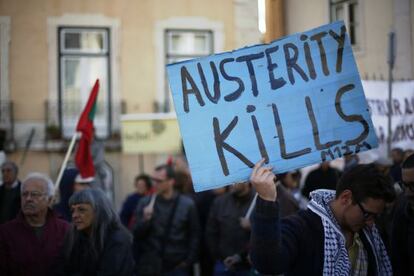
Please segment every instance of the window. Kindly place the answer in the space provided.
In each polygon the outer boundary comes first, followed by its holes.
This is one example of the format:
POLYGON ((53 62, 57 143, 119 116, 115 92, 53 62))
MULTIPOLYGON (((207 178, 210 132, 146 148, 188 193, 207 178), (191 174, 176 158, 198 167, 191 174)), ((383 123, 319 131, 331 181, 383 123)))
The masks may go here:
POLYGON ((331 21, 343 20, 345 22, 352 46, 357 46, 361 43, 360 16, 359 14, 360 10, 358 0, 330 0, 330 13, 331 21))
POLYGON ((0 16, 0 128, 6 131, 6 137, 2 136, 5 134, 0 133, 0 150, 3 147, 6 140, 10 141, 14 140, 14 135, 13 106, 10 100, 9 89, 9 55, 10 33, 10 23, 11 21, 9 16, 0 16))
POLYGON ((59 118, 64 138, 68 138, 72 136, 75 130, 78 119, 84 107, 89 96, 90 91, 96 79, 99 78, 100 82, 100 88, 94 122, 96 130, 96 135, 101 138, 108 138, 111 127, 111 112, 109 67, 110 65, 109 32, 108 28, 93 28, 61 27, 58 29, 59 35, 59 118))
MULTIPOLYGON (((166 54, 165 64, 168 64, 195 58, 209 55, 213 53, 213 33, 209 30, 190 30, 170 29, 165 30, 166 54)), ((164 98, 166 102, 162 104, 158 111, 169 112, 171 111, 171 94, 169 90, 168 81, 166 80, 165 96, 164 98)))

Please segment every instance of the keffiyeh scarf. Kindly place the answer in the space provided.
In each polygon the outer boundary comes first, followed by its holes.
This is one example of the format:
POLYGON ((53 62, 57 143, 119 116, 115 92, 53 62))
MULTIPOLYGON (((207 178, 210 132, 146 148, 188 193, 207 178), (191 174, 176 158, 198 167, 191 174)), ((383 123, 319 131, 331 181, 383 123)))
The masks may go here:
MULTIPOLYGON (((320 217, 324 228, 324 260, 323 275, 329 276, 334 275, 342 276, 347 276, 352 274, 351 264, 345 244, 345 238, 341 231, 339 226, 330 208, 329 204, 335 197, 335 191, 329 190, 317 190, 311 193, 311 200, 308 205, 308 208, 320 217)), ((390 261, 386 252, 385 247, 379 235, 377 228, 374 226, 369 228, 367 227, 363 230, 364 234, 369 242, 375 256, 377 272, 377 275, 392 275, 392 269, 390 261)))

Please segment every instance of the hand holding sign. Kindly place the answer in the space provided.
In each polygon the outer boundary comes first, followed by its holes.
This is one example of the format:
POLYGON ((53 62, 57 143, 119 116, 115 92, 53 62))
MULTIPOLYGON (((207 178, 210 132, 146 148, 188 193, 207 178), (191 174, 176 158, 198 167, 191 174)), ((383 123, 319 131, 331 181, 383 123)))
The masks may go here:
POLYGON ((261 198, 268 201, 276 201, 277 195, 275 180, 276 176, 272 171, 272 167, 268 166, 263 166, 265 159, 263 159, 256 163, 252 171, 250 178, 250 182, 253 186, 261 198))

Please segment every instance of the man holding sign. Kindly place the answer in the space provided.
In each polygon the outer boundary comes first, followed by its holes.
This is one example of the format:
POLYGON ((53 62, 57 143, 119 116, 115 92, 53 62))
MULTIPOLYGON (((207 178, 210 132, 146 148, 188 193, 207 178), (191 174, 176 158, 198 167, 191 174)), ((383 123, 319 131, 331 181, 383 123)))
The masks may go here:
POLYGON ((371 166, 359 166, 347 172, 339 183, 336 193, 332 191, 314 192, 309 210, 280 222, 278 216, 278 206, 272 166, 277 174, 378 147, 378 143, 372 123, 348 36, 343 22, 337 22, 305 32, 285 37, 268 44, 258 45, 216 55, 168 65, 169 81, 182 136, 196 192, 246 181, 249 177, 259 194, 256 210, 254 214, 252 259, 259 272, 270 274, 287 272, 293 275, 360 275, 392 275, 392 270, 382 242, 375 227, 362 228, 372 225, 374 218, 394 196, 390 182, 371 166), (255 165, 261 157, 262 161, 255 165))
POLYGON ((278 198, 274 181, 275 177, 271 167, 262 166, 265 160, 261 160, 253 169, 250 180, 259 195, 253 217, 251 243, 251 256, 254 267, 262 274, 308 275, 392 275, 392 268, 383 243, 374 224, 374 220, 383 210, 386 203, 394 200, 395 194, 390 178, 379 172, 374 165, 359 165, 346 172, 340 179, 335 192, 330 190, 318 190, 311 193, 311 199, 307 210, 280 220, 278 198))

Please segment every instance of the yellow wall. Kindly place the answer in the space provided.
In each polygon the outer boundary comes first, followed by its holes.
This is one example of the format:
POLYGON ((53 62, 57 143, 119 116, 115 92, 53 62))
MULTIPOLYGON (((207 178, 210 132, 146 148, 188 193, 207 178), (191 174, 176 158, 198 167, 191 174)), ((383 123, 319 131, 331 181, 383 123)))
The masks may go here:
POLYGON ((233 49, 234 20, 233 15, 233 1, 211 0, 152 0, 96 1, 74 0, 0 0, 0 15, 11 16, 10 72, 10 81, 11 99, 15 104, 15 120, 23 120, 42 121, 44 117, 44 102, 48 97, 48 69, 47 18, 63 16, 65 14, 97 14, 120 20, 120 78, 121 97, 127 104, 127 113, 152 112, 156 88, 154 36, 154 27, 157 21, 172 17, 189 16, 199 16, 223 23, 225 40, 224 51, 233 49))
POLYGON ((362 27, 363 41, 361 50, 356 52, 355 54, 361 77, 363 78, 367 75, 371 79, 375 73, 377 79, 380 79, 380 74, 384 79, 388 79, 387 50, 388 52, 388 32, 391 30, 393 22, 393 14, 392 12, 393 8, 392 1, 386 0, 366 0, 361 3, 362 5, 363 20, 362 27))
MULTIPOLYGON (((0 0, 0 16, 10 17, 9 79, 10 85, 10 100, 14 102, 14 109, 15 122, 29 125, 33 122, 39 125, 44 123, 44 102, 49 99, 49 72, 48 19, 71 15, 98 15, 119 21, 118 61, 119 67, 119 91, 111 91, 119 94, 119 98, 127 103, 127 113, 141 113, 152 112, 157 90, 155 35, 154 29, 157 22, 174 17, 202 17, 208 20, 222 24, 224 41, 223 51, 233 50, 237 42, 235 37, 236 27, 234 12, 236 1, 230 0, 72 0, 0 0)), ((115 186, 116 204, 118 208, 127 193, 132 191, 133 178, 139 173, 140 164, 138 155, 125 155, 119 152, 106 152, 106 160, 114 167, 116 188, 115 186)), ((29 151, 20 174, 22 179, 28 172, 37 171, 47 173, 55 180, 63 158, 64 152, 46 152, 41 150, 29 151)), ((155 164, 165 161, 166 156, 154 155, 144 155, 144 170, 149 173, 155 164)), ((19 162, 22 154, 21 150, 8 154, 9 159, 19 162)), ((23 146, 27 136, 23 136, 19 146, 23 146)), ((40 139, 37 133, 34 139, 40 139)))

